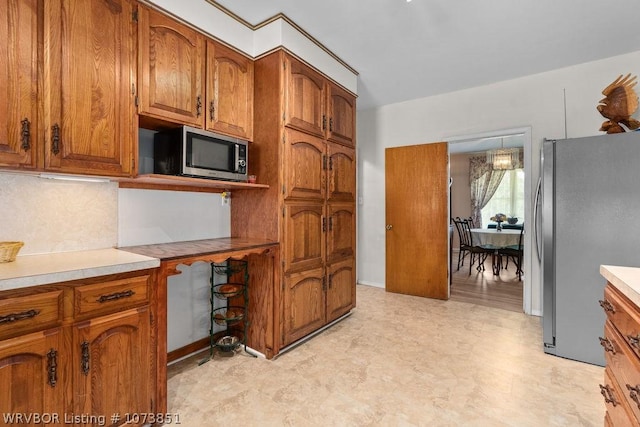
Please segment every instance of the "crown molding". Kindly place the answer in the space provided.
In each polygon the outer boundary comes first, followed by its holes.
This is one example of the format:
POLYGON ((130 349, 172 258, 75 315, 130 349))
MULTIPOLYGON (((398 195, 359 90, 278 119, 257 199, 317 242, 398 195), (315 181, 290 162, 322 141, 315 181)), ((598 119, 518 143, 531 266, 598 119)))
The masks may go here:
POLYGON ((284 14, 280 13, 255 25, 252 24, 240 17, 228 9, 213 0, 205 0, 211 5, 248 28, 255 31, 272 23, 280 19, 284 21, 295 29, 319 48, 356 76, 360 74, 356 70, 330 50, 284 14))

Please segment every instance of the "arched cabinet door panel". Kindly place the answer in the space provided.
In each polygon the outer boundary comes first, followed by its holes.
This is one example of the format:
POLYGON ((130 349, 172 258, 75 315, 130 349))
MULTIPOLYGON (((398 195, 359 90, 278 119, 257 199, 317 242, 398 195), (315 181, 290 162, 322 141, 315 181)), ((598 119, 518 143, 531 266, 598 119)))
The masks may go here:
POLYGON ((150 412, 151 393, 150 388, 151 378, 149 350, 151 346, 150 337, 150 313, 148 307, 143 307, 100 317, 76 324, 73 328, 73 356, 74 399, 77 413, 97 414, 130 413, 141 413, 150 412))
POLYGON ((285 106, 285 125, 323 138, 325 134, 326 123, 325 102, 325 80, 321 75, 292 57, 286 55, 284 64, 285 70, 285 89, 286 93, 285 106))
POLYGON ((327 220, 324 214, 324 206, 320 204, 286 203, 284 209, 284 236, 282 241, 284 242, 283 255, 285 273, 318 267, 322 267, 325 254, 325 239, 327 224, 327 220))
POLYGON ((285 153, 284 170, 284 194, 286 199, 308 199, 321 202, 325 199, 326 176, 325 170, 327 162, 325 155, 325 143, 322 139, 291 129, 286 130, 284 148, 285 153))
POLYGON ((355 128, 356 100, 354 96, 330 82, 328 92, 328 112, 327 139, 347 146, 355 147, 355 128))
POLYGON ((191 125, 202 128, 204 122, 205 106, 203 79, 205 47, 204 38, 200 33, 158 12, 139 5, 138 42, 139 58, 140 100, 139 113, 164 120, 191 125))
POLYGON ((326 297, 327 301, 326 306, 327 322, 330 322, 349 312, 355 305, 356 298, 355 279, 355 267, 354 258, 350 258, 327 266, 327 293, 326 297))
POLYGON ((282 345, 285 346, 307 335, 325 324, 325 285, 322 268, 318 268, 285 276, 284 280, 283 341, 282 345))

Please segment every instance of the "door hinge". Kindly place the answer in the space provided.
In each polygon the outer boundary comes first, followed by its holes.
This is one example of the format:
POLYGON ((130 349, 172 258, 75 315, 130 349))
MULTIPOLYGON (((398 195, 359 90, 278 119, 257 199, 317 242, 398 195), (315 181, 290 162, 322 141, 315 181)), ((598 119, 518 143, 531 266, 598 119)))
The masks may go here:
POLYGON ((323 170, 326 170, 327 168, 327 156, 325 155, 323 155, 323 161, 322 159, 323 165, 323 170))
POLYGON ((133 11, 132 15, 132 19, 134 22, 138 22, 138 12, 137 8, 133 11))
POLYGON ((283 61, 283 69, 286 70, 286 63, 287 62, 283 61))
POLYGON ((322 287, 323 291, 326 291, 327 289, 327 285, 326 276, 323 276, 322 281, 322 287))
POLYGON ((139 98, 136 94, 134 101, 135 107, 138 107, 139 105, 139 98))
POLYGON ((322 220, 322 232, 326 232, 326 217, 323 217, 322 220))
POLYGON ((135 159, 132 158, 131 165, 131 170, 134 171, 135 171, 135 159))
POLYGON ((282 216, 285 217, 285 207, 283 207, 282 210, 282 216))
POLYGON ((284 184, 282 186, 282 194, 285 194, 286 190, 286 188, 284 184))
POLYGON ((135 83, 132 83, 131 88, 131 93, 132 95, 136 95, 136 90, 135 83))
POLYGON ((329 157, 329 170, 333 170, 333 158, 331 157, 329 157))
POLYGON ((322 130, 326 130, 326 117, 324 114, 322 117, 322 130))

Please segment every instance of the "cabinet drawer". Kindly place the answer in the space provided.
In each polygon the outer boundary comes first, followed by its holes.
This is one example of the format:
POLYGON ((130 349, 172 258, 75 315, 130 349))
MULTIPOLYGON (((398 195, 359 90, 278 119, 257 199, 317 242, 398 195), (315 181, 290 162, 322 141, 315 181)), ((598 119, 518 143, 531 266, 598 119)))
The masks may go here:
POLYGON ((63 291, 59 289, 44 291, 22 291, 12 292, 5 297, 0 297, 0 340, 7 338, 56 326, 62 323, 63 317, 63 291))
POLYGON ((146 304, 149 300, 149 289, 148 282, 150 276, 145 275, 129 278, 116 280, 87 285, 81 285, 74 288, 74 317, 78 318, 108 313, 123 310, 127 308, 146 304))
POLYGON ((604 400, 607 413, 611 422, 615 426, 628 426, 637 425, 637 422, 630 410, 625 399, 622 397, 622 393, 611 372, 607 366, 604 375, 604 385, 600 384, 600 391, 604 400))
POLYGON ((608 342, 602 343, 605 350, 606 364, 617 383, 625 400, 636 418, 640 419, 640 361, 615 329, 611 321, 605 322, 605 337, 608 342))
POLYGON ((637 310, 627 298, 621 294, 614 288, 608 284, 605 289, 605 298, 601 304, 608 318, 637 356, 640 357, 640 315, 637 310))

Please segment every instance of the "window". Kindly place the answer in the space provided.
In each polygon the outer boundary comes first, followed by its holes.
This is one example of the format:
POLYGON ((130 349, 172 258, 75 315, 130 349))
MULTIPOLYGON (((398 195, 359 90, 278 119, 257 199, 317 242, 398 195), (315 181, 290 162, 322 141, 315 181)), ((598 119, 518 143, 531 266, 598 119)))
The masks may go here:
POLYGON ((514 216, 518 218, 518 223, 522 223, 524 219, 524 169, 507 170, 500 184, 494 195, 485 207, 481 209, 482 221, 482 225, 486 225, 492 222, 490 218, 498 213, 503 213, 509 217, 514 216))

